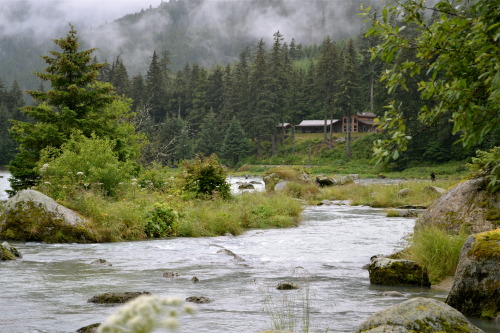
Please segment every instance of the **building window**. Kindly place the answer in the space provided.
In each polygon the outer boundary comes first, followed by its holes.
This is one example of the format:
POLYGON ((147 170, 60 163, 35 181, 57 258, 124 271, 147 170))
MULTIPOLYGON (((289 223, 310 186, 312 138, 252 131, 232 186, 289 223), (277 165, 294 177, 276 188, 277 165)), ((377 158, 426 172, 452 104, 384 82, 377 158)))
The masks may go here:
POLYGON ((357 125, 354 125, 354 132, 357 132, 357 125))

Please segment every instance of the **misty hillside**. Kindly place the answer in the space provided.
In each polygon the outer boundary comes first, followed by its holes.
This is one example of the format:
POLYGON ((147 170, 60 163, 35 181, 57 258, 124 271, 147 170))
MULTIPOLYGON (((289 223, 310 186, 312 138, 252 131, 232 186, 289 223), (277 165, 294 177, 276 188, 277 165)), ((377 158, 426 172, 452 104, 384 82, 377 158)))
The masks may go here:
MULTIPOLYGON (((291 0, 176 0, 163 3, 158 7, 127 15, 113 22, 101 25, 93 28, 78 24, 75 28, 81 33, 83 46, 97 48, 99 60, 111 62, 120 55, 131 73, 146 72, 153 50, 160 52, 166 51, 170 52, 172 63, 171 68, 175 70, 182 68, 186 63, 197 63, 204 66, 235 61, 245 46, 254 46, 259 39, 270 40, 274 32, 279 30, 289 42, 293 37, 297 42, 306 45, 320 42, 327 35, 337 40, 358 35, 363 21, 358 15, 361 3, 373 2, 366 0, 323 0, 313 1, 291 0)), ((37 27, 16 33, 4 34, 4 29, 0 29, 0 78, 8 85, 15 80, 19 81, 23 88, 37 88, 39 83, 31 72, 43 70, 44 64, 39 56, 47 54, 48 49, 55 49, 50 39, 62 37, 68 27, 64 23, 52 31, 47 27, 37 27)), ((28 3, 19 2, 12 15, 21 15, 29 11, 28 3)))

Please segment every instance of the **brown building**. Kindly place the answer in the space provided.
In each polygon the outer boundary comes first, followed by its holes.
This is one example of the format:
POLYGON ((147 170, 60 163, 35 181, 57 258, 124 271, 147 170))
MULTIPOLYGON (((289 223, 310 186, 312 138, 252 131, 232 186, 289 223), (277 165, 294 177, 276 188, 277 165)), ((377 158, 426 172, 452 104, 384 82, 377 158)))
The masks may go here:
MULTIPOLYGON (((351 132, 376 132, 377 128, 375 121, 376 115, 372 113, 368 112, 352 115, 351 116, 351 132)), ((325 120, 303 120, 301 123, 295 126, 300 133, 324 133, 325 120)), ((343 116, 340 120, 334 119, 326 121, 326 131, 330 133, 330 127, 332 127, 332 132, 337 133, 344 133, 347 131, 348 121, 348 116, 343 116)))

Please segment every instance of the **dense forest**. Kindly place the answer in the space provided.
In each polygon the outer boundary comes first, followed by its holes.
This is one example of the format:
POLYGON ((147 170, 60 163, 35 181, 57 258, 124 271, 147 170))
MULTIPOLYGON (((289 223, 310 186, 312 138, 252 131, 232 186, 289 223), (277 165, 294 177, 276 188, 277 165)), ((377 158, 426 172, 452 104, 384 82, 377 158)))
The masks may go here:
MULTIPOLYGON (((199 25, 190 25, 189 16, 204 6, 204 1, 184 0, 164 3, 159 7, 128 15, 113 23, 125 34, 131 37, 129 48, 136 48, 144 52, 142 32, 134 23, 146 18, 153 25, 166 28, 150 30, 171 32, 148 36, 147 41, 155 40, 154 46, 140 61, 135 57, 130 67, 118 48, 109 63, 99 69, 98 81, 112 84, 117 95, 130 98, 133 123, 137 131, 144 134, 148 142, 143 148, 142 163, 176 164, 180 160, 192 158, 198 153, 209 155, 214 153, 224 158, 228 165, 235 166, 249 156, 257 158, 279 154, 279 147, 285 136, 276 126, 281 123, 297 124, 304 119, 338 119, 342 116, 371 111, 380 117, 385 113, 384 106, 395 99, 400 101, 399 109, 413 138, 408 148, 398 160, 398 167, 404 167, 409 163, 422 161, 435 162, 464 159, 471 153, 455 143, 459 135, 452 135, 451 113, 446 114, 430 124, 423 124, 417 119, 422 106, 432 107, 435 101, 422 99, 417 85, 427 74, 423 72, 412 75, 405 85, 388 91, 380 80, 384 71, 392 66, 379 59, 371 60, 370 49, 380 42, 376 36, 364 37, 365 28, 359 25, 356 33, 334 33, 324 36, 319 43, 300 43, 293 37, 286 37, 280 32, 254 40, 237 28, 238 22, 229 22, 225 29, 230 35, 222 35, 208 26, 202 41, 185 38, 199 35, 190 32, 199 25), (228 56, 209 55, 203 49, 210 40, 211 47, 228 56), (139 62, 146 70, 144 74, 136 71, 139 62), (230 61, 238 48, 236 60, 230 61), (179 67, 181 59, 187 62, 179 67)), ((0 110, 2 144, 0 148, 1 164, 5 164, 14 156, 16 146, 7 133, 9 124, 5 119, 24 119, 18 108, 23 104, 19 86, 15 82, 10 89, 1 85, 0 110)), ((257 13, 272 9, 285 15, 292 1, 250 1, 225 3, 224 11, 246 10, 234 7, 254 5, 257 13)), ((328 31, 327 13, 335 8, 327 5, 336 2, 316 1, 314 10, 321 19, 312 22, 312 29, 328 31)), ((399 54, 398 62, 415 61, 417 55, 410 50, 399 54)), ((356 16, 361 1, 355 1, 341 13, 356 16)), ((487 148, 498 144, 498 136, 495 131, 482 145, 487 148)), ((97 64, 102 60, 97 49, 93 62, 97 64)), ((403 32, 409 37, 414 33, 411 26, 403 32)), ((41 83, 37 91, 43 92, 50 88, 41 83)), ((84 38, 81 45, 88 45, 84 38)), ((325 135, 325 143, 330 139, 325 135)))

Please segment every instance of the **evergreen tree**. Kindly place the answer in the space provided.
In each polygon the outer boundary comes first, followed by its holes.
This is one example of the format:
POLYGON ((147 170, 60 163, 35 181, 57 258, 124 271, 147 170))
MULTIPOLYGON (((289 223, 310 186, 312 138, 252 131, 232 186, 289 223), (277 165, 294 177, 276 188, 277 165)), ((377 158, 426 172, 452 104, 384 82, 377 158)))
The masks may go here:
POLYGON ((233 167, 237 165, 242 158, 248 154, 249 147, 247 139, 245 134, 238 120, 234 116, 225 134, 221 153, 227 162, 233 167))
POLYGON ((11 187, 15 191, 34 185, 39 177, 38 172, 35 168, 42 150, 48 147, 58 148, 67 141, 74 130, 78 130, 87 137, 91 137, 93 133, 100 137, 110 138, 116 141, 115 149, 122 160, 136 157, 140 139, 134 135, 134 129, 131 124, 122 121, 130 116, 128 102, 120 100, 113 93, 113 88, 111 84, 96 81, 103 64, 92 63, 92 55, 94 49, 80 51, 77 32, 72 25, 70 30, 65 37, 53 41, 61 48, 63 52, 50 51, 51 56, 42 57, 48 65, 44 73, 35 73, 38 77, 45 81, 50 81, 52 89, 47 92, 39 91, 27 91, 35 101, 34 105, 23 107, 22 112, 29 116, 32 122, 14 121, 11 130, 13 137, 19 144, 19 152, 11 163, 9 169, 13 177, 11 181, 11 187))
POLYGON ((165 118, 166 114, 165 101, 165 81, 162 69, 162 65, 156 52, 154 50, 146 77, 146 97, 150 112, 153 120, 157 123, 161 122, 165 118))
POLYGON ((205 118, 202 124, 201 124, 195 148, 195 152, 198 154, 202 154, 206 156, 209 156, 213 154, 219 154, 221 148, 222 140, 222 136, 219 131, 219 127, 216 122, 215 115, 212 111, 205 118))

